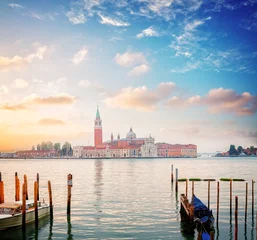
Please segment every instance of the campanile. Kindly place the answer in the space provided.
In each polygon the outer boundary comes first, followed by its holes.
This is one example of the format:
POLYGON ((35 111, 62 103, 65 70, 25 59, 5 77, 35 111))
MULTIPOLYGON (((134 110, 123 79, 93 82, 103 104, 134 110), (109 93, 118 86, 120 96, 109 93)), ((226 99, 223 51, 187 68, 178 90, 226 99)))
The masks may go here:
POLYGON ((102 119, 101 121, 98 105, 97 108, 96 116, 95 120, 94 133, 94 140, 95 146, 101 145, 102 143, 102 119))

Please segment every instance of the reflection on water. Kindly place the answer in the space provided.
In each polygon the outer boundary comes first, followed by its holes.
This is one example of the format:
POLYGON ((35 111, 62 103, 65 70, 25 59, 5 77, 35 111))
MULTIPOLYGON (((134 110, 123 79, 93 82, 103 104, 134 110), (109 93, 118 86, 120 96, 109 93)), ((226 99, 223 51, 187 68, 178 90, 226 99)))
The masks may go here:
MULTIPOLYGON (((197 234, 189 234, 184 230, 189 227, 180 222, 180 204, 179 200, 180 194, 185 193, 185 183, 179 182, 178 194, 175 190, 175 183, 171 184, 170 175, 170 166, 173 165, 180 170, 180 178, 213 178, 218 179, 222 177, 247 179, 250 183, 252 178, 257 179, 255 171, 257 167, 257 161, 252 159, 217 159, 213 158, 205 159, 114 159, 102 160, 98 159, 76 160, 43 159, 39 160, 0 160, 0 167, 5 185, 5 193, 6 201, 14 201, 14 172, 17 171, 20 176, 27 173, 30 198, 33 194, 33 184, 36 179, 36 173, 40 172, 40 197, 44 197, 46 202, 48 202, 47 180, 51 181, 52 186, 54 210, 54 221, 48 218, 40 220, 37 232, 33 224, 29 225, 25 236, 20 229, 13 229, 0 234, 1 239, 91 239, 159 239, 190 240, 197 239, 197 234), (66 217, 67 191, 67 173, 73 174, 73 183, 71 203, 71 217, 66 217)), ((229 183, 220 182, 220 198, 219 223, 216 223, 215 240, 232 240, 234 236, 234 213, 230 214, 229 199, 229 183)), ((237 195, 239 199, 239 219, 238 240, 256 240, 255 218, 251 211, 252 207, 249 203, 248 220, 247 226, 244 222, 245 183, 235 182, 233 186, 233 198, 237 195)), ((194 189, 194 194, 207 204, 208 198, 206 182, 195 182, 194 189)), ((211 192, 210 205, 213 211, 216 216, 217 198, 216 184, 211 185, 211 192)), ((191 198, 192 194, 190 190, 187 198, 191 198)))

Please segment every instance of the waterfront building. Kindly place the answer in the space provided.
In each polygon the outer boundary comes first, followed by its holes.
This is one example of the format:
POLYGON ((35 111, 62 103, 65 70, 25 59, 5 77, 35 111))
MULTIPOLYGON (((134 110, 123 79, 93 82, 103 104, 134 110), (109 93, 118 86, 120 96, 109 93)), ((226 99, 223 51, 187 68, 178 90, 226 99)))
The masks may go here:
POLYGON ((18 151, 15 153, 16 157, 21 158, 42 158, 40 157, 47 158, 56 156, 56 151, 54 150, 26 150, 22 151, 18 151))
POLYGON ((151 135, 148 137, 150 138, 146 138, 145 142, 146 143, 141 146, 141 151, 142 157, 157 157, 157 147, 154 143, 155 139, 151 137, 151 135))
POLYGON ((96 146, 102 145, 102 121, 100 115, 98 105, 97 108, 96 116, 95 120, 94 133, 94 140, 95 146, 96 146))

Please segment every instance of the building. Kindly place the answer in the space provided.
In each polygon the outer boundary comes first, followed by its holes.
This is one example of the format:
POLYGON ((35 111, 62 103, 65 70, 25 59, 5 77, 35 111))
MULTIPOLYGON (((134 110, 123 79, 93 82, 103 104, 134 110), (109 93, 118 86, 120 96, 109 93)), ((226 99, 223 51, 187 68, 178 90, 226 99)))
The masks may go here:
POLYGON ((157 147, 154 143, 155 140, 151 136, 150 134, 149 138, 146 138, 145 142, 146 143, 141 146, 141 151, 142 157, 157 157, 157 147))
POLYGON ((16 157, 21 158, 48 158, 56 156, 56 151, 54 150, 25 150, 23 151, 18 151, 15 153, 16 157))

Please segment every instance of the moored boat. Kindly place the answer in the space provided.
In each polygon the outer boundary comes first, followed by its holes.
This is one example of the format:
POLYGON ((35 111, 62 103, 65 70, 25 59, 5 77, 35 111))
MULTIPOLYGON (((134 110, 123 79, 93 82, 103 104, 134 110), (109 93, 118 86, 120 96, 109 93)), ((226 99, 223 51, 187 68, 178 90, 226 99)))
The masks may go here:
MULTIPOLYGON (((0 230, 6 230, 10 228, 18 227, 22 226, 22 202, 20 201, 15 201, 17 202, 9 203, 4 203, 0 204, 0 230)), ((26 203, 26 225, 35 221, 35 212, 34 201, 32 200, 27 200, 26 203)), ((50 206, 44 202, 38 201, 38 219, 42 218, 50 214, 50 206)))

